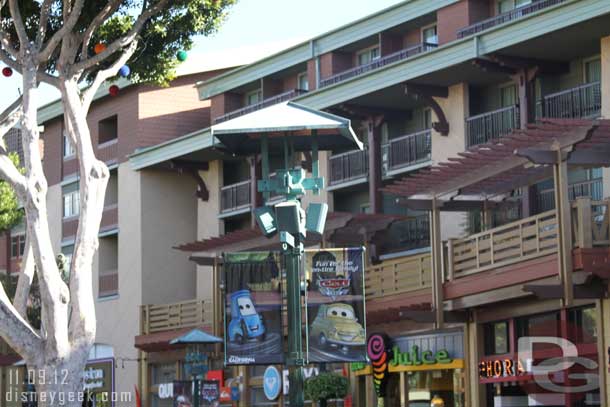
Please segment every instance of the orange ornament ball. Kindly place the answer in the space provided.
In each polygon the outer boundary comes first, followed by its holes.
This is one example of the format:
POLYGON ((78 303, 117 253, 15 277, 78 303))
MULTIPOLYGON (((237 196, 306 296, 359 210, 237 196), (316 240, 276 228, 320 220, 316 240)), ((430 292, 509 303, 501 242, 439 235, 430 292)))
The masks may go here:
POLYGON ((94 46, 94 50, 95 54, 99 54, 106 50, 106 45, 102 43, 99 43, 94 46))

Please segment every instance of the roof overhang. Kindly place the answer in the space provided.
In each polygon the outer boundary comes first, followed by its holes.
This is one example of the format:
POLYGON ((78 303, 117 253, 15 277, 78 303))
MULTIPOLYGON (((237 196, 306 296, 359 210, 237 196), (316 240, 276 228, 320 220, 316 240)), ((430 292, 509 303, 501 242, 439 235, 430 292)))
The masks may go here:
POLYGON ((312 151, 312 141, 317 140, 319 150, 340 150, 363 149, 363 145, 352 129, 350 120, 336 115, 314 109, 288 101, 264 108, 248 114, 218 124, 211 127, 211 137, 219 140, 227 150, 237 155, 251 155, 261 152, 261 140, 263 136, 268 136, 270 150, 281 151, 287 136, 294 151, 312 151))

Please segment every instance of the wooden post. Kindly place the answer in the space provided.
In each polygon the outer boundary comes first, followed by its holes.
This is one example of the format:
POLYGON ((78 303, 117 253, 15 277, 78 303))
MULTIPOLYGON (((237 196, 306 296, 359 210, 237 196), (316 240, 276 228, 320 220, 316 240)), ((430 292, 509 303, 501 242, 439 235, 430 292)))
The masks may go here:
POLYGON ((374 118, 369 118, 367 121, 368 137, 368 144, 369 154, 368 158, 369 168, 369 198, 371 213, 375 214, 382 213, 382 196, 380 188, 382 187, 382 181, 381 146, 381 123, 374 118))
POLYGON ((258 156, 254 155, 248 159, 250 167, 250 200, 252 216, 251 217, 251 226, 256 229, 257 225, 256 218, 254 215, 254 210, 262 204, 262 194, 258 192, 257 184, 257 180, 261 179, 262 173, 260 164, 258 160, 258 156))
POLYGON ((406 372, 402 371, 400 373, 400 407, 407 407, 408 399, 408 391, 406 377, 406 372))
POLYGON ((485 231, 492 228, 492 213, 490 208, 489 207, 489 203, 486 199, 483 202, 483 209, 481 223, 481 231, 485 231))
POLYGON ((572 240, 571 217, 571 208, 568 193, 568 174, 567 161, 562 160, 562 156, 561 149, 557 149, 557 164, 554 164, 554 175, 555 195, 556 209, 558 221, 558 229, 559 245, 558 256, 559 274, 563 289, 563 307, 570 307, 573 303, 573 290, 572 273, 573 269, 572 262, 572 251, 573 245, 572 240))
POLYGON ((432 288, 433 306, 435 313, 435 328, 440 329, 444 326, 443 301, 442 254, 441 227, 440 226, 440 208, 435 198, 432 198, 432 208, 430 212, 430 227, 432 267, 432 288))
POLYGON ((609 345, 606 342, 606 334, 605 329, 607 329, 607 322, 608 316, 604 314, 603 300, 596 300, 595 304, 596 310, 596 328, 598 333, 597 346, 599 366, 599 377, 600 399, 600 405, 608 405, 608 379, 609 373, 607 364, 601 362, 606 354, 609 345))
POLYGON ((577 224, 577 235, 576 237, 578 245, 581 249, 592 248, 593 244, 592 227, 592 214, 591 197, 578 197, 576 201, 577 213, 576 226, 577 224))
POLYGON ((446 277, 447 281, 453 281, 454 277, 454 249, 453 247, 454 243, 454 239, 448 239, 447 244, 447 270, 446 277))

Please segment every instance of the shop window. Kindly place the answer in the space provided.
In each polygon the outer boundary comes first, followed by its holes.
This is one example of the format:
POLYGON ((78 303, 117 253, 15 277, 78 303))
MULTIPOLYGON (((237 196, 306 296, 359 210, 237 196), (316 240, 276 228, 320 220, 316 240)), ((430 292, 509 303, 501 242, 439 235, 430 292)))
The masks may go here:
POLYGON ((19 235, 15 236, 11 236, 11 258, 19 258, 23 256, 25 249, 25 235, 19 235))
POLYGON ((568 335, 570 340, 576 343, 596 343, 598 335, 597 332, 597 321, 596 310, 594 306, 578 308, 568 310, 568 335))
POLYGON ((298 85, 298 89, 308 91, 309 89, 308 77, 308 73, 306 71, 299 74, 298 75, 297 79, 298 85))
POLYGON ((509 336, 508 321, 500 321, 498 322, 489 323, 484 325, 485 351, 485 355, 494 355, 505 354, 509 352, 509 336))
POLYGON ((108 118, 101 120, 98 125, 98 145, 99 145, 118 139, 118 117, 119 116, 115 115, 108 118))

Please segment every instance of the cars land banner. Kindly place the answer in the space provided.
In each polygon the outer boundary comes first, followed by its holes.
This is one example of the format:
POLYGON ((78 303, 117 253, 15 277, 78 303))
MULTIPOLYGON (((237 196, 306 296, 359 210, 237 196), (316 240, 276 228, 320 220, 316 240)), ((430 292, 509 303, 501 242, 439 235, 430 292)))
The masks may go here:
POLYGON ((308 356, 309 362, 349 362, 366 361, 366 334, 364 280, 364 248, 325 249, 305 252, 305 271, 308 284, 306 299, 307 306, 308 356))
POLYGON ((225 312, 225 364, 230 365, 282 364, 284 360, 281 309, 282 303, 279 266, 273 253, 249 252, 225 254, 224 258, 225 312))

